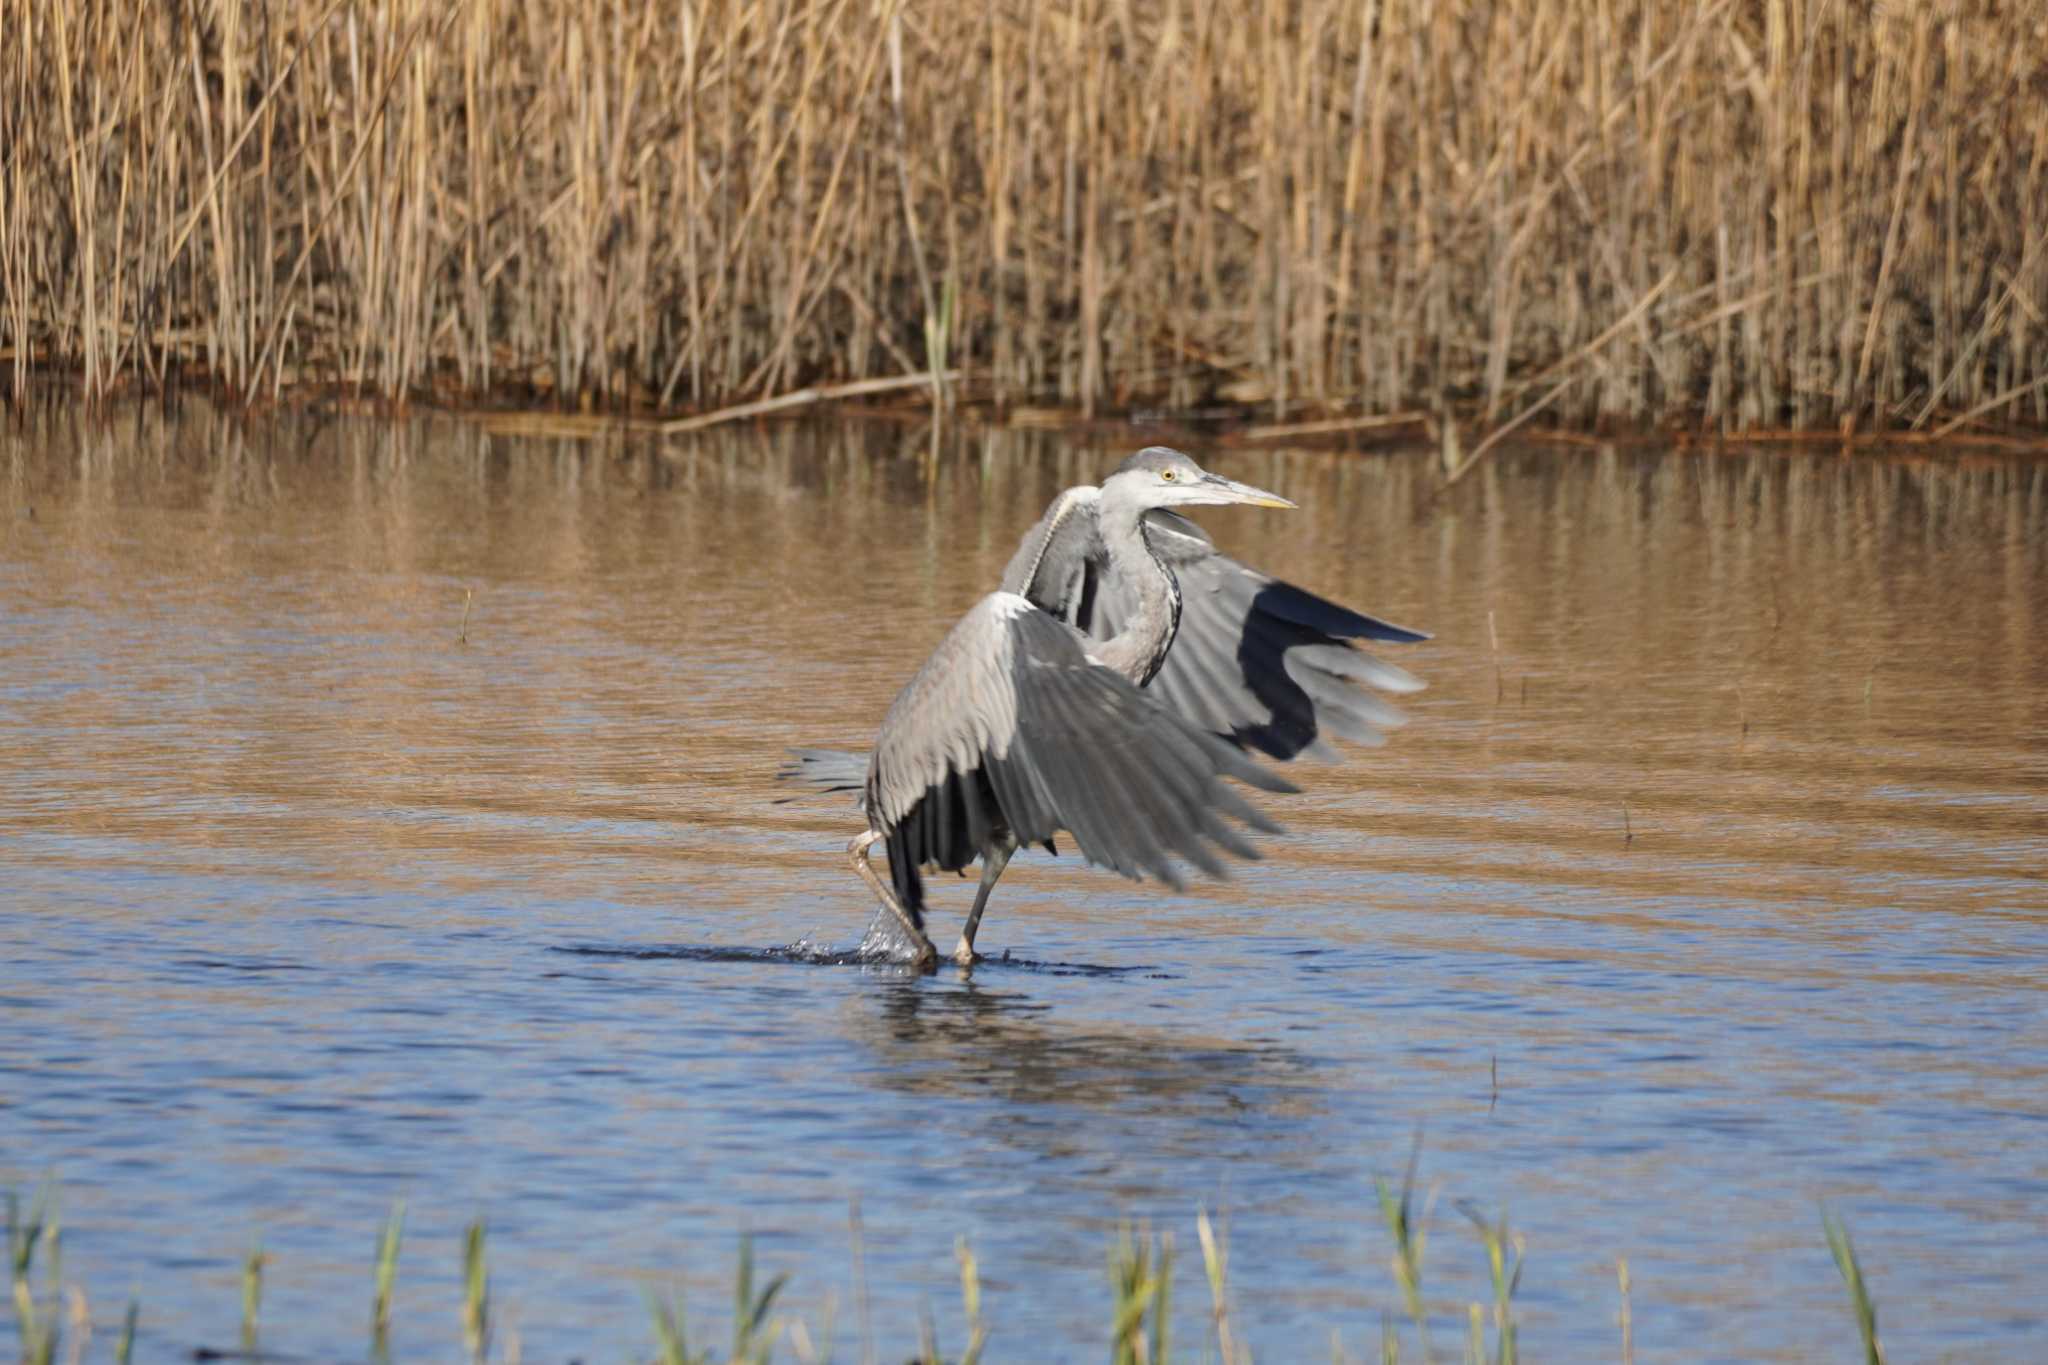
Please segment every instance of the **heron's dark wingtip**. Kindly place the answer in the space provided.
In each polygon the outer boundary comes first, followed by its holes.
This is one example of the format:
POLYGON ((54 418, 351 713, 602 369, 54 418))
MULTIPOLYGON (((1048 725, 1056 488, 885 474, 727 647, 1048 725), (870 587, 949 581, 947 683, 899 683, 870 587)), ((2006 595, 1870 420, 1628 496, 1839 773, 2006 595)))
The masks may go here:
POLYGON ((1337 604, 1290 583, 1274 579, 1264 584, 1254 599, 1255 609, 1277 618, 1341 639, 1363 639, 1386 643, 1419 643, 1431 639, 1430 635, 1337 604))

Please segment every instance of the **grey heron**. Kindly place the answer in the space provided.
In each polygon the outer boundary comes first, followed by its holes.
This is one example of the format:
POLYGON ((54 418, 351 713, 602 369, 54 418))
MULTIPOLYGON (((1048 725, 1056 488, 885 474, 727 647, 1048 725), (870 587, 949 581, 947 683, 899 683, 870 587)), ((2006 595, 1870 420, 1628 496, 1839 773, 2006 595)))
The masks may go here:
POLYGON ((923 867, 961 872, 978 859, 983 870, 953 958, 967 966, 990 894, 1015 851, 1067 832, 1090 863, 1182 887, 1176 858, 1214 877, 1225 875, 1218 850, 1249 859, 1260 855, 1236 824, 1263 833, 1279 829, 1227 780, 1278 793, 1299 790, 1249 757, 1252 752, 1283 760, 1329 750, 1325 735, 1374 744, 1403 717, 1356 683, 1400 694, 1422 686, 1412 676, 1353 647, 1352 640, 1407 643, 1428 638, 1267 577, 1217 552, 1205 533, 1170 508, 1228 504, 1292 509, 1285 498, 1205 471, 1180 451, 1152 446, 1127 459, 1100 485, 1068 489, 1025 536, 996 590, 971 607, 897 696, 882 723, 871 756, 801 749, 782 774, 831 790, 857 790, 869 826, 847 846, 852 866, 901 925, 929 969, 939 956, 924 930, 923 867), (887 849, 890 877, 885 884, 868 861, 877 842, 887 849))

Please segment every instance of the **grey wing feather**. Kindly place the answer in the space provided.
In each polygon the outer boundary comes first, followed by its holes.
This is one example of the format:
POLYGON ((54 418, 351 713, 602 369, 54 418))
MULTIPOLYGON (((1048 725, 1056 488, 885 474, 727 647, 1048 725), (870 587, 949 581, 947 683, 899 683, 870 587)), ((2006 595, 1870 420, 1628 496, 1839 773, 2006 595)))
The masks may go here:
POLYGON ((1090 564, 1105 561, 1098 520, 1099 487, 1084 485, 1065 490, 1048 508, 1043 517, 1025 534, 1002 579, 1001 590, 1025 597, 1041 609, 1071 622, 1073 606, 1089 575, 1090 564))
POLYGON ((997 593, 971 608, 891 707, 869 765, 865 790, 870 823, 887 838, 892 880, 907 909, 922 913, 921 866, 962 869, 982 853, 998 825, 1022 843, 1038 843, 1066 829, 1089 860, 1135 878, 1149 874, 1180 887, 1176 858, 1220 877, 1218 848, 1250 858, 1257 852, 1226 816, 1259 831, 1277 828, 1223 779, 1233 778, 1273 792, 1294 789, 1231 746, 1188 723, 1175 709, 1089 659, 1073 631, 1013 594, 997 593))
POLYGON ((1247 858, 1257 854, 1218 814, 1226 813, 1255 829, 1271 832, 1278 828, 1221 780, 1227 776, 1274 792, 1294 789, 1111 670, 1089 662, 1074 637, 1050 617, 1036 611, 1016 616, 1017 734, 1009 753, 990 764, 997 792, 1015 791, 1022 800, 1003 803, 1019 838, 1032 842, 1066 828, 1089 860, 1134 878, 1149 874, 1178 887, 1183 882, 1171 859, 1178 857, 1217 877, 1224 871, 1205 839, 1247 858))
MULTIPOLYGON (((1328 756, 1327 736, 1367 745, 1382 742, 1384 732, 1405 723, 1400 712, 1358 684, 1388 692, 1409 693, 1422 686, 1410 673, 1351 646, 1352 639, 1409 642, 1427 637, 1355 612, 1213 552, 1174 564, 1184 602, 1178 635, 1151 687, 1198 725, 1275 758, 1290 759, 1305 752, 1328 756)), ((1103 593, 1104 629, 1115 630, 1120 604, 1114 594, 1103 593)))
POLYGON ((884 831, 903 822, 930 789, 944 783, 950 774, 973 773, 984 755, 1006 751, 1016 726, 1014 684, 1010 673, 1014 646, 1008 619, 1026 604, 993 593, 970 608, 894 700, 879 731, 866 776, 866 805, 873 827, 884 831))
MULTIPOLYGON (((1404 720, 1400 713, 1355 683, 1399 694, 1422 687, 1412 675, 1352 646, 1356 639, 1400 644, 1425 640, 1428 636, 1352 610, 1222 556, 1202 528, 1173 512, 1153 510, 1143 520, 1148 544, 1179 581, 1182 603, 1179 629, 1163 665, 1148 686, 1199 727, 1275 758, 1291 759, 1305 752, 1328 756, 1327 736, 1373 745, 1404 720)), ((1106 640, 1123 627, 1132 601, 1116 581, 1100 538, 1094 499, 1076 499, 1065 517, 1041 521, 1031 575, 1014 588, 1092 637, 1106 640)))

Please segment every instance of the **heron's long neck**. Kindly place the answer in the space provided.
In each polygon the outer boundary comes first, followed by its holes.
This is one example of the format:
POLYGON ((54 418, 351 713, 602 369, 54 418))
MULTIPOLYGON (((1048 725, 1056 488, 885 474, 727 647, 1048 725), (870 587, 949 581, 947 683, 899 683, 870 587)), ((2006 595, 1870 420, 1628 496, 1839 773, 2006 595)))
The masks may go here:
POLYGON ((1142 509, 1106 504, 1101 510, 1101 531, 1108 550, 1112 574, 1129 592, 1137 607, 1121 631, 1092 650, 1097 658, 1141 687, 1149 683, 1164 661, 1178 629, 1182 598, 1175 576, 1150 550, 1139 523, 1142 509))

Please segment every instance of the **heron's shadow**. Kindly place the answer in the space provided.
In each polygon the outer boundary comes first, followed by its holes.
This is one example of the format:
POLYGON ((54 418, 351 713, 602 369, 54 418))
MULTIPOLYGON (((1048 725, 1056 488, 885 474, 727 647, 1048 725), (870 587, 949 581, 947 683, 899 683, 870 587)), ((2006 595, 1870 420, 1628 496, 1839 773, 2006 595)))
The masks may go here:
MULTIPOLYGON (((962 979, 926 989, 890 982, 843 1013, 847 1034, 864 1045, 878 1063, 853 1073, 878 1090, 919 1100, 967 1101, 962 1119, 995 1145, 1031 1158, 1006 1167, 1027 1184, 1051 1179, 1040 1192, 1048 1199, 1069 1180, 1097 1181, 1104 1200, 1130 1197, 1134 1189, 1129 1154, 1136 1148, 1173 1157, 1166 1169, 1181 1173, 1198 1166, 1220 1172, 1236 1159, 1295 1162, 1320 1149, 1312 1135, 1329 1106, 1328 1078, 1320 1061, 1275 1038, 1242 1038, 1212 1031, 1184 1011, 1158 1025, 1126 1011, 1123 990, 1062 998, 1019 981, 1004 985, 962 979), (1077 1126, 1070 1118, 1077 1111, 1096 1116, 1077 1126)), ((1153 1193, 1166 1197, 1182 1176, 1176 1173, 1153 1193)))
MULTIPOLYGON (((1235 1038, 1182 1011, 1165 1027, 1132 1013, 1132 1000, 1156 998, 1140 983, 1180 977, 1153 964, 1093 964, 1000 954, 964 970, 945 960, 929 979, 914 966, 805 942, 771 947, 690 943, 614 945, 584 942, 553 945, 550 951, 570 957, 646 964, 658 974, 662 963, 852 967, 869 980, 840 999, 839 1028, 877 1062, 848 1073, 885 1092, 969 1102, 967 1121, 1001 1148, 1031 1155, 1032 1179, 1072 1179, 1075 1160, 1091 1171, 1123 1171, 1123 1148, 1134 1143, 1204 1164, 1287 1151, 1290 1162, 1318 1149, 1312 1140, 1284 1135, 1312 1131, 1329 1107, 1323 1063, 1276 1038, 1235 1038), (1046 1116, 1077 1109, 1107 1117, 1076 1139, 1072 1125, 1046 1116), (1078 990, 1056 986, 1055 978, 1081 979, 1078 990), (1087 981, 1127 983, 1104 992, 1087 981)), ((1122 1175, 1100 1189, 1103 1199, 1130 1197, 1130 1183, 1122 1175)))

